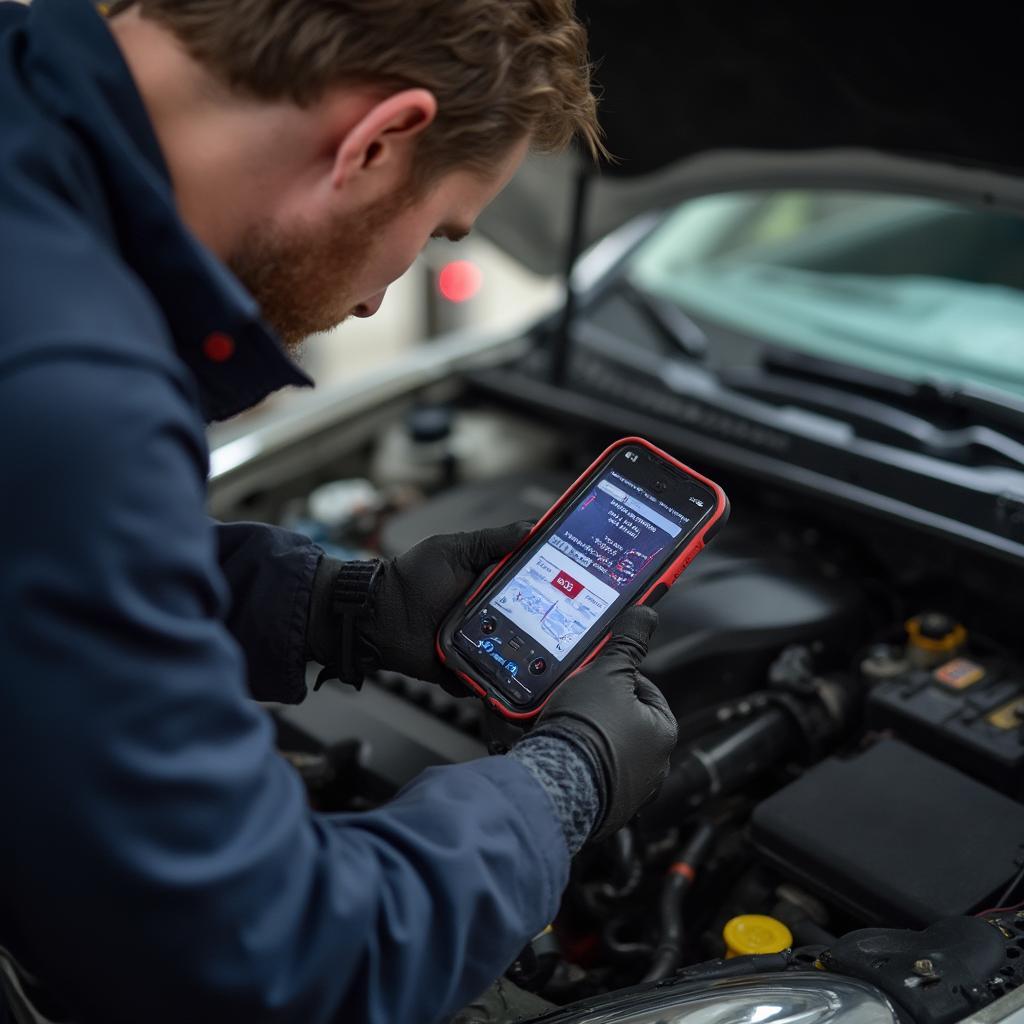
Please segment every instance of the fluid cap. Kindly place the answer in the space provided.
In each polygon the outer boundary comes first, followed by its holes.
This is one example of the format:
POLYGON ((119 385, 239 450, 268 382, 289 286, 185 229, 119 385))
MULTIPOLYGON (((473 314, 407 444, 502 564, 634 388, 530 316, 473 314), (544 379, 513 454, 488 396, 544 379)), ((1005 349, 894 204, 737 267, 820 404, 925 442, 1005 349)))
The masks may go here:
POLYGON ((911 618, 905 625, 910 646, 919 650, 936 653, 946 653, 962 647, 966 641, 967 635, 965 628, 950 616, 940 612, 929 611, 911 618))
POLYGON ((436 442, 449 438, 452 432, 454 420, 454 412, 450 407, 442 405, 424 405, 414 407, 406 414, 406 425, 410 436, 415 442, 424 443, 436 442))
POLYGON ((791 947, 793 943, 793 936, 785 924, 767 915, 748 914, 735 917, 726 923, 723 930, 723 937, 726 947, 726 959, 745 955, 779 953, 791 947))

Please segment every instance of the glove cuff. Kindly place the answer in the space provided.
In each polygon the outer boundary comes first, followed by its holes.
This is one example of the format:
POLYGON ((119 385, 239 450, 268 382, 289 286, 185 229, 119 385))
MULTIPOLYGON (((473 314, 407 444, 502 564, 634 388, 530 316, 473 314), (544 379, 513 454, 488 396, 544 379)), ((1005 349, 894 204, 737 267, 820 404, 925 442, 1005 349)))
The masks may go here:
POLYGON ((600 742, 588 727, 588 723, 582 722, 583 728, 579 728, 575 723, 571 726, 556 722, 545 723, 529 732, 528 737, 550 737, 567 743, 583 758, 588 765, 596 787, 599 807, 593 825, 590 838, 593 839, 601 830, 608 817, 612 795, 612 788, 606 759, 599 748, 600 742))
POLYGON ((552 733, 529 733, 513 746, 508 756, 524 765, 546 792, 558 817, 570 855, 574 856, 586 841, 601 813, 599 776, 594 770, 591 758, 574 742, 552 733))

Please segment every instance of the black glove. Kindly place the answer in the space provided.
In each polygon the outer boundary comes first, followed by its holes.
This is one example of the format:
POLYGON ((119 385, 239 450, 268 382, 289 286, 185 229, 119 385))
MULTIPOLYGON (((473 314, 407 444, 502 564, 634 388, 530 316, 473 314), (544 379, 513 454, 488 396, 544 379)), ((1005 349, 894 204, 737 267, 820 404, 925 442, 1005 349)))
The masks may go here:
MULTIPOLYGON (((438 536, 426 539, 398 557, 383 562, 369 597, 369 608, 361 614, 357 626, 365 652, 377 666, 439 684, 455 696, 469 696, 469 690, 438 660, 435 649, 436 634, 443 619, 455 604, 464 597, 480 574, 514 548, 530 530, 532 523, 522 522, 477 532, 438 536)), ((341 625, 330 604, 331 587, 341 563, 324 558, 314 583, 307 642, 310 656, 324 664, 335 663, 341 625)))
POLYGON ((582 671, 558 687, 537 720, 536 731, 570 740, 589 758, 602 793, 602 814, 590 838, 601 840, 621 828, 657 792, 669 771, 669 758, 677 739, 677 724, 662 693, 638 671, 657 623, 657 615, 651 608, 637 606, 626 611, 614 625, 610 639, 596 659, 582 671))
POLYGON ((464 597, 482 572, 510 552, 530 530, 532 523, 518 522, 507 526, 470 533, 443 535, 426 539, 398 557, 384 563, 379 581, 373 593, 371 612, 359 632, 380 653, 381 667, 442 685, 449 692, 459 696, 469 696, 469 691, 438 659, 435 647, 437 633, 443 620, 457 602, 464 597))

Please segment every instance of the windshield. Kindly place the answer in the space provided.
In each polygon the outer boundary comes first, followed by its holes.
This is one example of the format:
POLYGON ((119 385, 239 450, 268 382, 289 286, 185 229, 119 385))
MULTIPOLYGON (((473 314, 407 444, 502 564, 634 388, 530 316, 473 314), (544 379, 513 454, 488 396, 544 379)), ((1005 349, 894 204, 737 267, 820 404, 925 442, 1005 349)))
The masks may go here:
POLYGON ((689 201, 676 209, 634 255, 628 270, 631 282, 642 290, 674 301, 690 314, 771 343, 919 382, 971 382, 1024 396, 1024 220, 928 199, 835 191, 736 192, 689 201))

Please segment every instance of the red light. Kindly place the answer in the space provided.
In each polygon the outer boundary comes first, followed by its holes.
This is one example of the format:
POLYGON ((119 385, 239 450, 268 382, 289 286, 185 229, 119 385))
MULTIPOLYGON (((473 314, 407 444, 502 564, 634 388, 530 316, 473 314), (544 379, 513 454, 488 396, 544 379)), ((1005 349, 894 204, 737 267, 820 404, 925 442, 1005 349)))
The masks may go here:
POLYGON ((475 264, 467 260, 456 260, 445 265, 440 272, 438 280, 439 289, 443 297, 455 303, 465 302, 473 298, 479 291, 482 285, 483 275, 481 269, 475 264))

